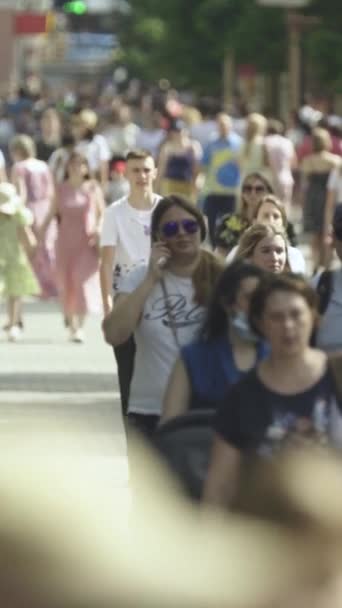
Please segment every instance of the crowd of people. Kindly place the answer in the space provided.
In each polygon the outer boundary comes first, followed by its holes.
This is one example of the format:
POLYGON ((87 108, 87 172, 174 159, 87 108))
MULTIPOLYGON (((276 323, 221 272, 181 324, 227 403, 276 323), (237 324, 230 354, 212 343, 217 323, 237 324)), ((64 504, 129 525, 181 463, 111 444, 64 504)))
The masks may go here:
MULTIPOLYGON (((204 490, 204 499, 221 504, 234 503, 244 457, 252 451, 268 457, 282 446, 307 440, 340 447, 342 439, 340 389, 330 365, 330 353, 342 350, 342 268, 331 268, 333 254, 342 260, 342 140, 337 123, 314 112, 315 120, 300 120, 288 128, 281 122, 253 112, 238 121, 221 111, 210 117, 187 105, 166 104, 162 107, 136 110, 116 98, 105 112, 96 112, 87 105, 66 110, 51 106, 41 108, 35 128, 23 129, 23 122, 4 111, 0 134, 12 123, 13 131, 3 145, 0 191, 0 289, 7 301, 8 317, 5 326, 9 341, 16 342, 26 327, 22 307, 26 297, 58 298, 70 341, 83 344, 86 314, 102 312, 104 338, 113 348, 117 364, 123 414, 128 423, 151 441, 160 428, 172 419, 200 409, 216 411, 213 455, 204 490), (298 243, 303 236, 310 236, 312 273, 298 243), (302 209, 302 223, 292 224, 302 209)), ((33 117, 26 105, 19 113, 33 117)))

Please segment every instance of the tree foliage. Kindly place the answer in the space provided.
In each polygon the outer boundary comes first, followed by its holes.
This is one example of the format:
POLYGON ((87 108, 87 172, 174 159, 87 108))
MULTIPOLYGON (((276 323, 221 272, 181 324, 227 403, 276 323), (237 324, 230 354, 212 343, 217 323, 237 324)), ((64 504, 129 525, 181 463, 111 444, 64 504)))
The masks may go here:
POLYGON ((233 51, 237 63, 251 63, 263 71, 270 72, 283 70, 286 54, 285 27, 282 12, 278 10, 261 8, 252 0, 182 0, 131 0, 131 13, 121 25, 121 42, 124 60, 133 74, 149 80, 168 78, 174 86, 185 88, 190 87, 201 92, 219 92, 221 85, 222 64, 226 53, 233 51))
MULTIPOLYGON (((252 64, 260 71, 267 74, 278 74, 286 68, 287 56, 287 30, 285 9, 261 7, 256 0, 130 0, 131 12, 123 20, 120 26, 122 57, 131 74, 152 82, 165 78, 169 79, 173 86, 208 93, 220 93, 223 61, 227 53, 233 52, 236 64, 252 64)), ((313 66, 316 75, 329 92, 342 89, 342 21, 341 0, 312 0, 306 14, 320 16, 320 24, 305 31, 304 40, 305 54, 313 66)))
POLYGON ((342 93, 342 21, 341 0, 312 0, 311 4, 306 12, 310 15, 316 15, 319 19, 319 23, 307 33, 304 38, 305 48, 307 58, 311 61, 315 75, 318 81, 323 87, 325 93, 342 93))

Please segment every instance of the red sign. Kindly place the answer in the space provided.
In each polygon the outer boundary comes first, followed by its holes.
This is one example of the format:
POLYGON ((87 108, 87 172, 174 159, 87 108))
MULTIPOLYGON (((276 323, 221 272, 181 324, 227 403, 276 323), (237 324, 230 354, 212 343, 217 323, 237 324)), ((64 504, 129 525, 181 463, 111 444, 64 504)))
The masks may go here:
POLYGON ((47 24, 47 15, 45 14, 29 12, 20 12, 15 15, 15 35, 31 35, 45 33, 47 24))

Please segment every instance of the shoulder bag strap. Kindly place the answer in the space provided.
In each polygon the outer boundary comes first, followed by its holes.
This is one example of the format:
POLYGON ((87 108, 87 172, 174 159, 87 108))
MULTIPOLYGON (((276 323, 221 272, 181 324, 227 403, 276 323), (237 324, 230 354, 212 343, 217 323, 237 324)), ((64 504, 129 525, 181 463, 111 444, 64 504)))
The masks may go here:
POLYGON ((169 300, 169 297, 164 279, 160 279, 162 280, 160 281, 164 299, 167 315, 169 323, 177 348, 180 350, 180 345, 178 336, 177 329, 174 318, 172 312, 169 300))
POLYGON ((332 373, 334 381, 336 391, 336 395, 339 402, 342 406, 342 354, 337 354, 329 356, 328 365, 329 363, 329 368, 332 373))

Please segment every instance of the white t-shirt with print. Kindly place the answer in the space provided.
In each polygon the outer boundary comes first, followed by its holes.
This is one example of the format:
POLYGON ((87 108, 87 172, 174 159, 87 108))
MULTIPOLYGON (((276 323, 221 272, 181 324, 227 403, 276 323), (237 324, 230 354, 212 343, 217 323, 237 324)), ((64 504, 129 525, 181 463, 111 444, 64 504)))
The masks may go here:
POLYGON ((118 290, 118 283, 121 277, 126 274, 134 267, 147 262, 149 258, 151 246, 151 240, 150 229, 152 212, 161 199, 160 195, 153 195, 153 204, 149 210, 140 210, 136 209, 130 205, 127 196, 113 203, 105 209, 100 240, 100 247, 115 247, 114 272, 114 290, 118 290))
MULTIPOLYGON (((299 248, 288 246, 288 260, 291 272, 306 275, 306 262, 303 254, 299 248)), ((239 246, 235 246, 229 253, 226 259, 226 263, 229 264, 233 262, 237 251, 239 246)))
MULTIPOLYGON (((158 282, 147 299, 145 304, 140 322, 134 333, 136 348, 134 371, 130 392, 129 406, 128 413, 137 413, 147 415, 160 415, 164 394, 174 365, 179 353, 179 349, 173 332, 170 326, 169 317, 161 284, 158 282)), ((166 271, 164 278, 172 318, 177 334, 177 340, 180 346, 188 344, 196 337, 203 322, 205 309, 194 302, 194 290, 191 278, 180 277, 166 271)), ((131 271, 121 282, 120 293, 132 293, 141 283, 147 274, 147 266, 143 265, 131 271)))
POLYGON ((341 205, 342 201, 342 172, 341 168, 337 168, 333 170, 330 173, 327 185, 327 189, 336 193, 336 203, 341 205))

